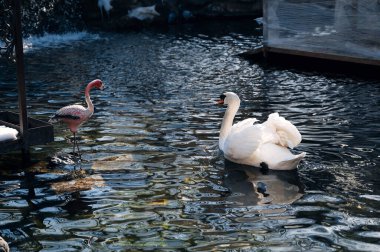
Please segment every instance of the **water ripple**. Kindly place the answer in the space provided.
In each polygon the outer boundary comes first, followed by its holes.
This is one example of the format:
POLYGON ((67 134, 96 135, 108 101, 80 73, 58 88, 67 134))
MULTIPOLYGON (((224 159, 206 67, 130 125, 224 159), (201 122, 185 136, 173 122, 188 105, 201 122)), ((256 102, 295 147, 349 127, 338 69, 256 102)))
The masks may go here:
MULTIPOLYGON (((69 103, 83 103, 83 85, 94 77, 104 80, 108 89, 91 93, 95 108, 94 116, 81 128, 79 141, 84 160, 80 163, 65 153, 71 152, 70 133, 61 125, 55 126, 56 141, 46 146, 32 147, 32 164, 24 165, 17 154, 0 156, 0 235, 8 240, 13 251, 123 251, 127 250, 252 251, 330 251, 345 250, 378 251, 379 225, 379 142, 379 81, 357 77, 281 68, 246 61, 236 55, 261 43, 261 36, 248 23, 244 26, 239 23, 231 32, 229 25, 213 24, 163 32, 151 31, 124 33, 105 33, 69 45, 63 43, 59 47, 29 50, 26 55, 29 114, 45 121, 57 109, 69 103), (243 102, 235 120, 253 116, 263 122, 271 112, 278 112, 295 124, 303 135, 303 141, 294 151, 307 151, 307 157, 295 172, 263 172, 256 168, 225 162, 217 147, 219 128, 225 109, 213 103, 224 90, 238 92, 243 102), (265 194, 256 189, 259 182, 267 185, 265 194)), ((2 64, 0 110, 17 110, 14 66, 2 64)))

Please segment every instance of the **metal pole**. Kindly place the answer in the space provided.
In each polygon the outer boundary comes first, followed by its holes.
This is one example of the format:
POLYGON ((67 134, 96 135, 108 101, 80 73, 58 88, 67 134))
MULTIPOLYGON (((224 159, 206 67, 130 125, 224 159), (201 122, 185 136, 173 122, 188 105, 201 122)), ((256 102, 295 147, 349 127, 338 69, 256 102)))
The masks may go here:
POLYGON ((22 152, 27 153, 29 149, 28 140, 28 125, 27 114, 26 95, 25 82, 24 61, 23 44, 22 37, 21 14, 21 5, 20 0, 13 0, 12 3, 13 3, 14 19, 14 35, 15 45, 16 61, 17 71, 18 93, 18 99, 20 115, 19 116, 20 125, 22 140, 22 152))
POLYGON ((267 54, 268 38, 268 30, 269 22, 268 24, 269 19, 268 15, 269 13, 268 8, 269 6, 268 1, 270 0, 263 0, 263 54, 264 58, 267 58, 267 54))

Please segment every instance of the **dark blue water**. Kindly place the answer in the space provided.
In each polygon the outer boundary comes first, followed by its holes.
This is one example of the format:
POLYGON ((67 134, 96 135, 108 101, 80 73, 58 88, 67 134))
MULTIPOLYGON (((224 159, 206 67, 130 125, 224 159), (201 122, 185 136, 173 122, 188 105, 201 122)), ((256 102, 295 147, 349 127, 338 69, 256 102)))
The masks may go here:
MULTIPOLYGON (((260 31, 249 22, 234 24, 196 24, 166 31, 148 31, 121 33, 103 33, 47 47, 42 44, 28 49, 25 55, 29 114, 45 121, 60 107, 74 103, 84 103, 83 90, 86 83, 98 77, 106 83, 107 90, 91 92, 96 114, 80 129, 80 144, 84 160, 80 163, 72 161, 67 154, 71 151, 70 132, 61 125, 55 126, 55 142, 45 146, 32 147, 32 164, 23 164, 18 153, 0 156, 0 235, 8 241, 12 251, 126 251, 130 250, 195 251, 380 251, 380 188, 379 79, 349 75, 281 68, 247 61, 236 55, 261 43, 260 31), (264 121, 268 114, 276 111, 296 125, 303 136, 303 141, 294 151, 308 153, 296 171, 264 173, 256 168, 226 162, 218 149, 218 133, 225 108, 214 105, 214 101, 223 91, 235 91, 243 101, 235 120, 254 117, 264 121), (264 184, 267 188, 265 195, 256 189, 264 184)), ((17 101, 14 64, 0 62, 0 110, 17 111, 17 101)))

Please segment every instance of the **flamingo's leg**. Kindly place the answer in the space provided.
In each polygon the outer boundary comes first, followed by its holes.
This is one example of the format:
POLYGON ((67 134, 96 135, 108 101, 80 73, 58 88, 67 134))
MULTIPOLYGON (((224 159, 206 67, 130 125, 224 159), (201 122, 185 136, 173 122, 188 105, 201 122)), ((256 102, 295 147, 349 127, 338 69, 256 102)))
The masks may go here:
POLYGON ((79 147, 78 141, 76 139, 76 144, 78 152, 79 157, 81 158, 81 153, 79 147))
POLYGON ((75 154, 75 150, 76 138, 76 134, 77 133, 73 132, 74 139, 73 140, 73 156, 75 154))
POLYGON ((81 157, 81 155, 77 139, 76 134, 76 132, 73 132, 74 138, 73 153, 75 156, 75 145, 77 148, 79 157, 81 157))

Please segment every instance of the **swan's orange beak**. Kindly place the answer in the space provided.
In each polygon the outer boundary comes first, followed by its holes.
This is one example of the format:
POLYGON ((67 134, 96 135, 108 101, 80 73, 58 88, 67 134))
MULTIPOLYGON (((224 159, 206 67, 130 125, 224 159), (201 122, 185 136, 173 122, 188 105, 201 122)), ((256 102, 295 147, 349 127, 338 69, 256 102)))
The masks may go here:
POLYGON ((219 99, 215 101, 218 103, 216 104, 223 105, 224 104, 224 100, 223 99, 219 99))

